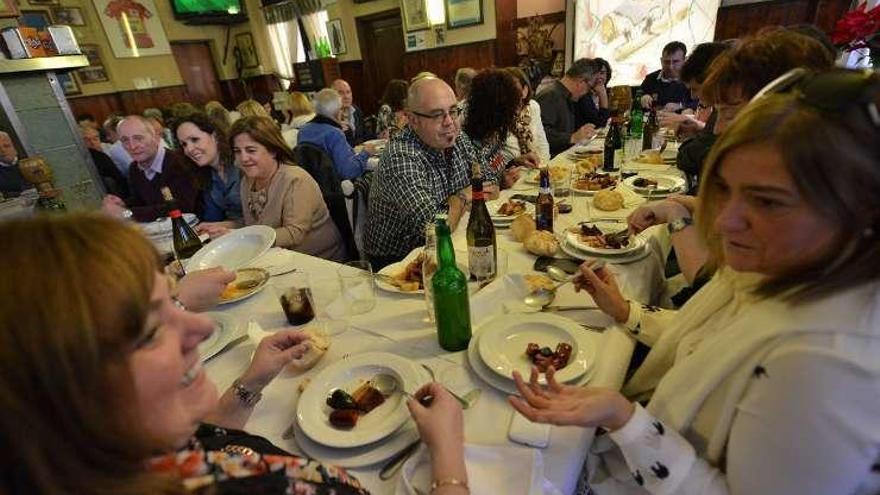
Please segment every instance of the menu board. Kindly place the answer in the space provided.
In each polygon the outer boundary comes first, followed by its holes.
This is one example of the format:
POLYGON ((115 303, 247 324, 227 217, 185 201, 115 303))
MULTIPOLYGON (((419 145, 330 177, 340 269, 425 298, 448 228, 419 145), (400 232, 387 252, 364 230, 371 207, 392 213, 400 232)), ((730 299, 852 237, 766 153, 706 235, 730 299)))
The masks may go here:
POLYGON ((659 69, 662 47, 670 41, 682 41, 690 50, 697 44, 713 40, 717 11, 721 0, 575 0, 574 59, 602 57, 609 62, 613 71, 611 85, 639 85, 648 73, 659 69))

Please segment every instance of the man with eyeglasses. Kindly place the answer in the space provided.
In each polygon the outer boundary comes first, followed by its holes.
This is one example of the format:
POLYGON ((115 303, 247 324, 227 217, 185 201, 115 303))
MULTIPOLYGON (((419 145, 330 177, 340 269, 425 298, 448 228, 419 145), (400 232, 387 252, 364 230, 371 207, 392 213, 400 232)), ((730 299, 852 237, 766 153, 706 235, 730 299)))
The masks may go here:
POLYGON ((599 67, 589 59, 584 58, 574 62, 561 79, 555 81, 540 91, 536 97, 541 109, 541 118, 549 144, 551 155, 555 155, 567 149, 574 144, 586 139, 595 134, 595 124, 585 124, 577 129, 575 104, 590 91, 599 67))
POLYGON ((610 117, 609 100, 607 87, 607 83, 609 76, 610 67, 607 62, 600 58, 592 59, 596 71, 594 75, 588 82, 589 89, 586 95, 579 99, 575 107, 575 125, 578 127, 588 124, 592 124, 597 128, 605 127, 610 117))
POLYGON ((443 80, 433 77, 416 80, 409 88, 407 102, 408 126, 389 142, 381 158, 370 190, 369 211, 364 238, 364 250, 375 270, 402 259, 413 249, 424 244, 425 225, 430 222, 438 212, 448 212, 450 226, 454 229, 462 215, 469 207, 470 164, 477 160, 472 147, 460 131, 458 120, 459 109, 454 92, 443 80))

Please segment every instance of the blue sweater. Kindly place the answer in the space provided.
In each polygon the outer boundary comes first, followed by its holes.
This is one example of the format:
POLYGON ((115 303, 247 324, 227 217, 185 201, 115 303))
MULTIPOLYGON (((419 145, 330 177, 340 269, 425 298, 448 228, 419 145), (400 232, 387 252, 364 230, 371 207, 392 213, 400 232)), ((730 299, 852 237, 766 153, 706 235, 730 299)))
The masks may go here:
POLYGON ((351 179, 361 176, 364 172, 369 154, 365 151, 355 154, 352 148, 348 143, 342 129, 328 122, 333 122, 320 116, 316 116, 312 121, 304 125, 300 130, 297 137, 298 144, 307 143, 317 146, 324 150, 331 158, 336 171, 342 180, 351 179))

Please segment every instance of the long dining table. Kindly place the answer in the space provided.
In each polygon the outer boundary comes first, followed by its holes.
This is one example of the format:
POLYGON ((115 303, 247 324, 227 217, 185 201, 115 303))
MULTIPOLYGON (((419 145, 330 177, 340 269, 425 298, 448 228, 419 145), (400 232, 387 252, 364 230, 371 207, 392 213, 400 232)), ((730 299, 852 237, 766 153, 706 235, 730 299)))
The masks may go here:
MULTIPOLYGON (((392 353, 428 366, 440 381, 453 391, 461 394, 477 387, 483 391, 474 406, 464 411, 465 438, 468 445, 515 446, 508 438, 508 429, 513 412, 508 403, 506 394, 492 387, 476 375, 469 365, 466 351, 448 353, 439 347, 434 324, 429 320, 424 296, 389 292, 377 288, 375 307, 367 313, 345 316, 341 331, 332 335, 329 351, 313 369, 302 373, 284 372, 265 389, 246 426, 249 432, 263 436, 291 453, 304 454, 296 435, 290 438, 289 429, 295 418, 302 386, 328 365, 357 354, 375 351, 392 353)), ((664 261, 671 247, 665 229, 654 227, 642 233, 648 253, 644 258, 624 264, 608 264, 626 297, 647 304, 657 302, 664 284, 664 261)), ((568 316, 578 322, 608 328, 594 337, 599 349, 589 385, 619 389, 623 383, 634 346, 634 340, 621 328, 612 324, 608 317, 595 310, 558 315, 568 316)), ((573 493, 594 433, 593 429, 573 427, 552 427, 549 446, 541 450, 544 479, 562 494, 573 493)), ((215 308, 245 326, 254 321, 268 331, 285 327, 287 323, 274 290, 268 288, 247 299, 215 308)), ((221 390, 229 386, 248 367, 255 343, 247 341, 205 363, 207 372, 221 390)), ((508 310, 499 301, 505 291, 493 286, 504 284, 502 275, 497 280, 471 296, 472 324, 475 334, 487 322, 508 310)), ((296 272, 310 274, 312 287, 326 289, 335 294, 339 284, 339 264, 295 252, 296 272)), ((498 249, 506 260, 506 275, 533 273, 535 257, 514 240, 508 229, 497 229, 498 249)), ((395 493, 396 479, 381 481, 378 475, 382 462, 351 470, 373 494, 395 493)), ((557 234, 596 213, 588 206, 591 196, 572 195, 573 212, 556 218, 557 234)), ((593 302, 587 293, 575 293, 570 285, 559 290, 556 303, 588 305, 593 302)), ((466 249, 464 218, 452 237, 457 250, 466 249)), ((513 190, 501 191, 502 200, 518 193, 535 194, 538 187, 521 185, 513 190)), ((550 164, 572 164, 575 158, 563 153, 550 164)), ((284 285, 292 274, 284 274, 271 278, 270 285, 284 285)), ((320 312, 322 303, 319 299, 316 310, 320 312)))

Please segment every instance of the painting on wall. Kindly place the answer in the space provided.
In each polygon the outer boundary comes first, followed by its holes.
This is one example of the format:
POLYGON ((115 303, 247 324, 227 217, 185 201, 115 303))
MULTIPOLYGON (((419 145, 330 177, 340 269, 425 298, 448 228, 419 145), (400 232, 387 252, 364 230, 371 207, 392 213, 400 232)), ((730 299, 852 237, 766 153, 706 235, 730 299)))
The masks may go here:
POLYGON ((94 4, 115 57, 124 58, 171 54, 170 46, 158 15, 158 10, 153 0, 93 0, 94 4))
POLYGON ((45 30, 46 27, 52 24, 52 22, 48 11, 42 10, 23 10, 17 21, 19 26, 35 28, 39 30, 45 30))
POLYGON ((109 81, 109 77, 100 55, 100 49, 98 44, 84 44, 80 46, 83 53, 87 58, 89 62, 89 66, 78 70, 77 73, 80 81, 84 84, 88 84, 109 81))
POLYGON ((242 64, 242 68, 247 69, 257 68, 259 65, 259 58, 254 44, 253 35, 249 32, 237 34, 235 38, 236 48, 240 54, 242 64))
POLYGON ((57 72, 56 76, 63 90, 65 96, 68 96, 81 94, 81 90, 73 73, 67 72, 57 72))
POLYGON ((406 31, 409 32, 427 29, 431 26, 427 16, 427 10, 425 0, 401 0, 403 10, 404 26, 406 31))
POLYGON ((344 54, 347 52, 347 47, 344 33, 341 22, 341 19, 333 19, 328 21, 326 25, 328 34, 330 41, 332 50, 335 55, 344 54))
POLYGON ((482 24, 483 22, 483 9, 482 0, 446 0, 445 4, 447 24, 448 29, 452 29, 482 24))
POLYGON ((28 3, 35 6, 44 5, 58 5, 59 1, 57 0, 30 0, 28 3))
POLYGON ((16 0, 3 0, 0 3, 0 18, 11 18, 19 16, 19 11, 16 0))
POLYGON ((79 7, 56 7, 51 10, 56 23, 72 26, 85 26, 86 24, 82 11, 79 7))

